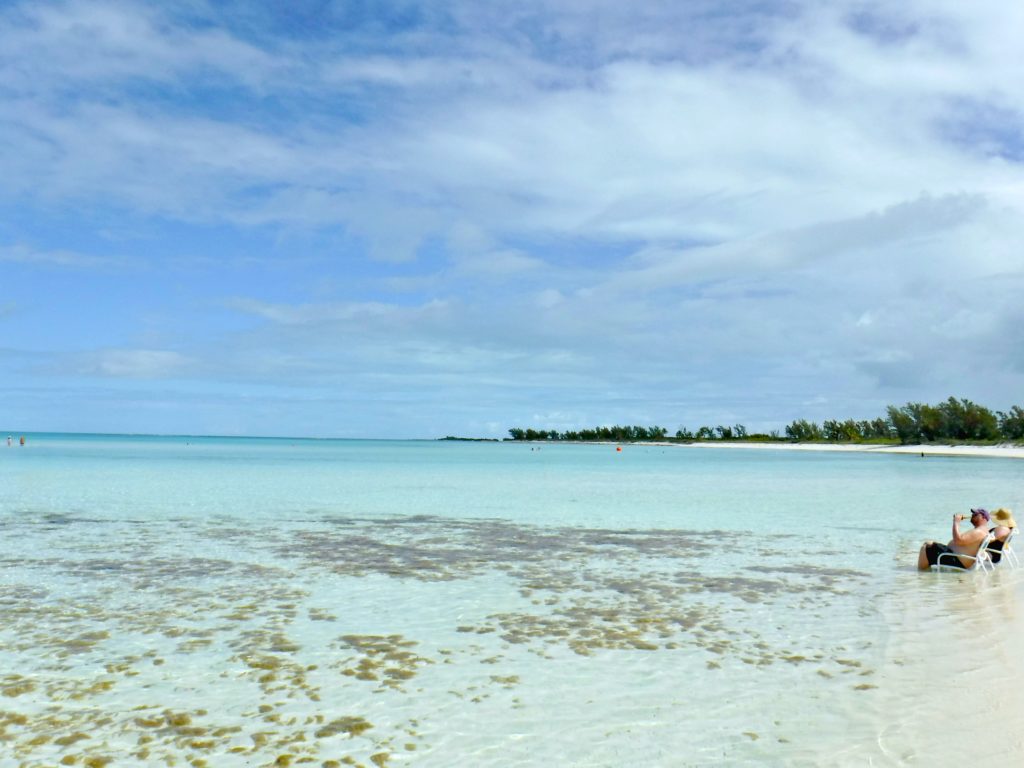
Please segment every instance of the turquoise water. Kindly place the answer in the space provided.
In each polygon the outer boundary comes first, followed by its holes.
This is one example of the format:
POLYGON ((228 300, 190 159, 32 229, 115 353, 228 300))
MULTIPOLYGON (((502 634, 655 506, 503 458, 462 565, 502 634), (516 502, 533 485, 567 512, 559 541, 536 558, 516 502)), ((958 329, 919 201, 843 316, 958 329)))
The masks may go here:
MULTIPOLYGON (((431 442, 29 435, 26 447, 0 447, 0 612, 0 767, 74 764, 251 766, 256 765, 889 765, 942 761, 939 746, 969 705, 982 713, 1006 706, 1024 712, 1015 651, 1024 618, 1017 616, 1024 586, 1012 570, 985 577, 919 574, 912 568, 921 539, 948 539, 951 514, 979 505, 1021 508, 1024 463, 1010 460, 666 447, 431 442), (966 686, 955 711, 933 685, 966 686), (975 702, 968 690, 979 674, 993 681, 975 702)), ((1019 741, 994 739, 991 756, 1021 757, 1019 741)))

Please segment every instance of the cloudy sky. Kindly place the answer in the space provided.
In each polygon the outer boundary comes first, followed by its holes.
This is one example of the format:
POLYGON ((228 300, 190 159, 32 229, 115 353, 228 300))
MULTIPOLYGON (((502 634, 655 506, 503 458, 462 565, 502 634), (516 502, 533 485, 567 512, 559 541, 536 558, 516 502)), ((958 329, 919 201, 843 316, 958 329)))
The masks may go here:
POLYGON ((562 429, 620 422, 677 427, 742 423, 752 430, 782 429, 790 420, 879 416, 886 405, 963 396, 1001 410, 1024 399, 1024 5, 993 0, 815 1, 723 0, 309 1, 152 3, 33 0, 0 5, 0 428, 30 430, 368 437, 504 436, 511 425, 562 429))

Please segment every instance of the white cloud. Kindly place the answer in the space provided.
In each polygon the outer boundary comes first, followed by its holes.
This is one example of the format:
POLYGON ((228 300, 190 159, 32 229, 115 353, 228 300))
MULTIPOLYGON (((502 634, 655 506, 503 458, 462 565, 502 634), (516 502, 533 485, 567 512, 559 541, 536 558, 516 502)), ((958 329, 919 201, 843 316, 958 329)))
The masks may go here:
MULTIPOLYGON (((724 244, 680 250, 647 250, 638 255, 639 267, 610 275, 605 288, 611 292, 661 290, 702 280, 786 272, 805 265, 819 265, 828 270, 845 261, 870 259, 870 253, 903 248, 916 239, 941 237, 978 218, 986 205, 982 198, 957 195, 935 199, 926 197, 848 220, 818 222, 797 230, 775 230, 769 234, 745 239, 736 239, 724 244)), ((905 268, 912 272, 918 264, 910 263, 905 268)))
POLYGON ((378 324, 384 326, 395 323, 419 323, 429 316, 442 316, 448 308, 446 301, 432 300, 419 306, 403 306, 378 302, 352 302, 296 305, 273 303, 246 298, 235 298, 225 302, 225 306, 236 311, 256 315, 279 325, 294 326, 332 324, 337 326, 368 327, 378 324))
POLYGON ((336 304, 332 305, 303 305, 299 306, 275 304, 249 299, 239 298, 225 302, 229 308, 242 312, 257 315, 265 319, 286 325, 300 325, 357 320, 362 321, 372 317, 379 317, 392 312, 393 308, 380 303, 336 304))
MULTIPOLYGON (((738 421, 769 408, 786 420, 821 391, 831 395, 812 407, 855 408, 881 400, 985 391, 1007 398, 1020 389, 1024 357, 1014 325, 1024 237, 1023 97, 1024 56, 1014 37, 1023 11, 994 3, 718 3, 527 2, 512 4, 453 3, 443 15, 424 4, 422 28, 381 35, 368 27, 338 25, 302 40, 267 26, 262 6, 231 27, 212 3, 189 6, 203 24, 190 25, 172 9, 117 3, 22 4, 4 13, 0 33, 0 142, 5 147, 0 202, 13 212, 55 213, 88 230, 92 211, 103 208, 169 239, 182 232, 205 244, 211 273, 223 259, 220 239, 278 240, 285 273, 254 258, 223 287, 231 321, 208 338, 179 318, 165 330, 175 353, 143 341, 97 337, 93 355, 75 359, 74 371, 116 378, 178 378, 332 388, 340 396, 411 400, 454 413, 456 401, 483 403, 471 423, 495 423, 488 407, 520 422, 529 417, 630 421, 689 404, 705 413, 726 402, 738 421)), ((0 250, 0 261, 20 266, 91 264, 75 247, 13 245, 0 250)), ((3 231, 9 242, 46 242, 14 225, 3 231)))
POLYGON ((565 299, 562 293, 556 289, 549 288, 542 291, 537 295, 535 300, 537 305, 543 309, 550 309, 562 303, 565 299))
POLYGON ((66 267, 90 268, 101 266, 111 266, 119 262, 115 259, 85 254, 62 249, 37 249, 21 244, 16 245, 0 246, 0 262, 8 262, 35 265, 50 265, 66 267))
MULTIPOLYGON (((686 60, 645 59, 643 51, 581 71, 537 67, 530 53, 503 45, 492 60, 475 49, 461 68, 444 59, 376 55, 332 61, 328 75, 289 45, 267 52, 219 32, 185 29, 128 6, 71 4, 61 11, 37 10, 36 26, 19 29, 17 51, 29 73, 69 46, 84 63, 68 70, 90 72, 98 84, 80 91, 70 107, 59 97, 62 66, 39 73, 39 86, 8 113, 8 141, 31 148, 10 181, 20 193, 102 197, 188 220, 225 217, 241 222, 318 226, 341 223, 368 238, 378 259, 409 260, 422 241, 456 215, 493 235, 567 233, 621 240, 724 240, 862 214, 928 193, 939 195, 956 192, 995 193, 1018 177, 1013 169, 991 166, 936 134, 935 121, 957 109, 950 98, 980 94, 1002 82, 970 39, 953 48, 917 34, 901 45, 885 45, 853 31, 839 12, 805 12, 791 22, 776 21, 762 67, 736 67, 726 60, 704 68, 686 60), (305 102, 316 87, 326 89, 288 122, 211 117, 196 103, 193 116, 167 115, 159 101, 135 108, 104 98, 104 84, 132 75, 181 79, 211 65, 238 85, 254 77, 260 88, 305 102), (357 122, 327 120, 315 110, 347 96, 330 88, 340 71, 355 79, 384 80, 405 93, 394 110, 378 109, 357 122), (85 31, 100 40, 92 53, 81 48, 85 31), (475 66, 488 69, 481 82, 464 74, 475 66), (548 87, 553 73, 566 73, 559 88, 548 87), (784 50, 796 64, 777 65, 784 50), (805 74, 823 80, 808 86, 805 74)), ((574 31, 572 12, 548 18, 574 31)))
POLYGON ((21 93, 43 92, 57 84, 87 86, 92 83, 104 86, 112 80, 141 80, 174 82, 189 75, 217 73, 234 81, 256 86, 273 74, 278 65, 271 55, 221 30, 189 28, 170 23, 155 9, 144 4, 72 1, 53 3, 24 3, 8 10, 0 37, 0 60, 10 66, 6 88, 21 93))
POLYGON ((193 362, 188 356, 173 351, 141 349, 103 349, 93 353, 78 356, 75 366, 76 373, 87 376, 134 379, 158 379, 175 378, 187 374, 193 362))

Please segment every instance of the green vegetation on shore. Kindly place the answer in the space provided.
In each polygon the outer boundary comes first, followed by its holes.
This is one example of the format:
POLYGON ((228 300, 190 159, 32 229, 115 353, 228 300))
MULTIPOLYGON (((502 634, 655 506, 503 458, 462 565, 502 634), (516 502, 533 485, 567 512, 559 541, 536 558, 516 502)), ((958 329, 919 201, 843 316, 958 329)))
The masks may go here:
POLYGON ((795 420, 785 428, 785 436, 774 430, 768 434, 750 434, 742 424, 714 427, 702 426, 694 432, 681 426, 672 437, 665 427, 617 426, 565 431, 509 428, 510 440, 589 441, 635 442, 654 441, 715 441, 854 442, 916 444, 938 442, 961 443, 989 443, 1024 440, 1024 409, 1015 405, 1007 412, 995 411, 962 398, 951 397, 935 406, 919 403, 908 403, 902 407, 888 406, 885 416, 870 420, 826 420, 820 424, 803 419, 795 420))

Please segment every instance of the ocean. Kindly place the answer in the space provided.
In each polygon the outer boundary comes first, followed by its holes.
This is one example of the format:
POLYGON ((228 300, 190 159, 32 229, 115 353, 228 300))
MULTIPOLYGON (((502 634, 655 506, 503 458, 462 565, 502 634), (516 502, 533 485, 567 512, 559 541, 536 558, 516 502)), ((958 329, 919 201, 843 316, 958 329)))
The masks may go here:
POLYGON ((0 768, 47 766, 557 766, 882 765, 949 764, 971 725, 985 724, 987 758, 1015 762, 1024 756, 1020 732, 1024 572, 1004 568, 991 575, 918 573, 913 566, 923 539, 949 540, 951 515, 977 506, 1023 508, 1024 462, 1001 459, 680 447, 418 441, 378 441, 30 434, 25 445, 0 448, 0 768))

